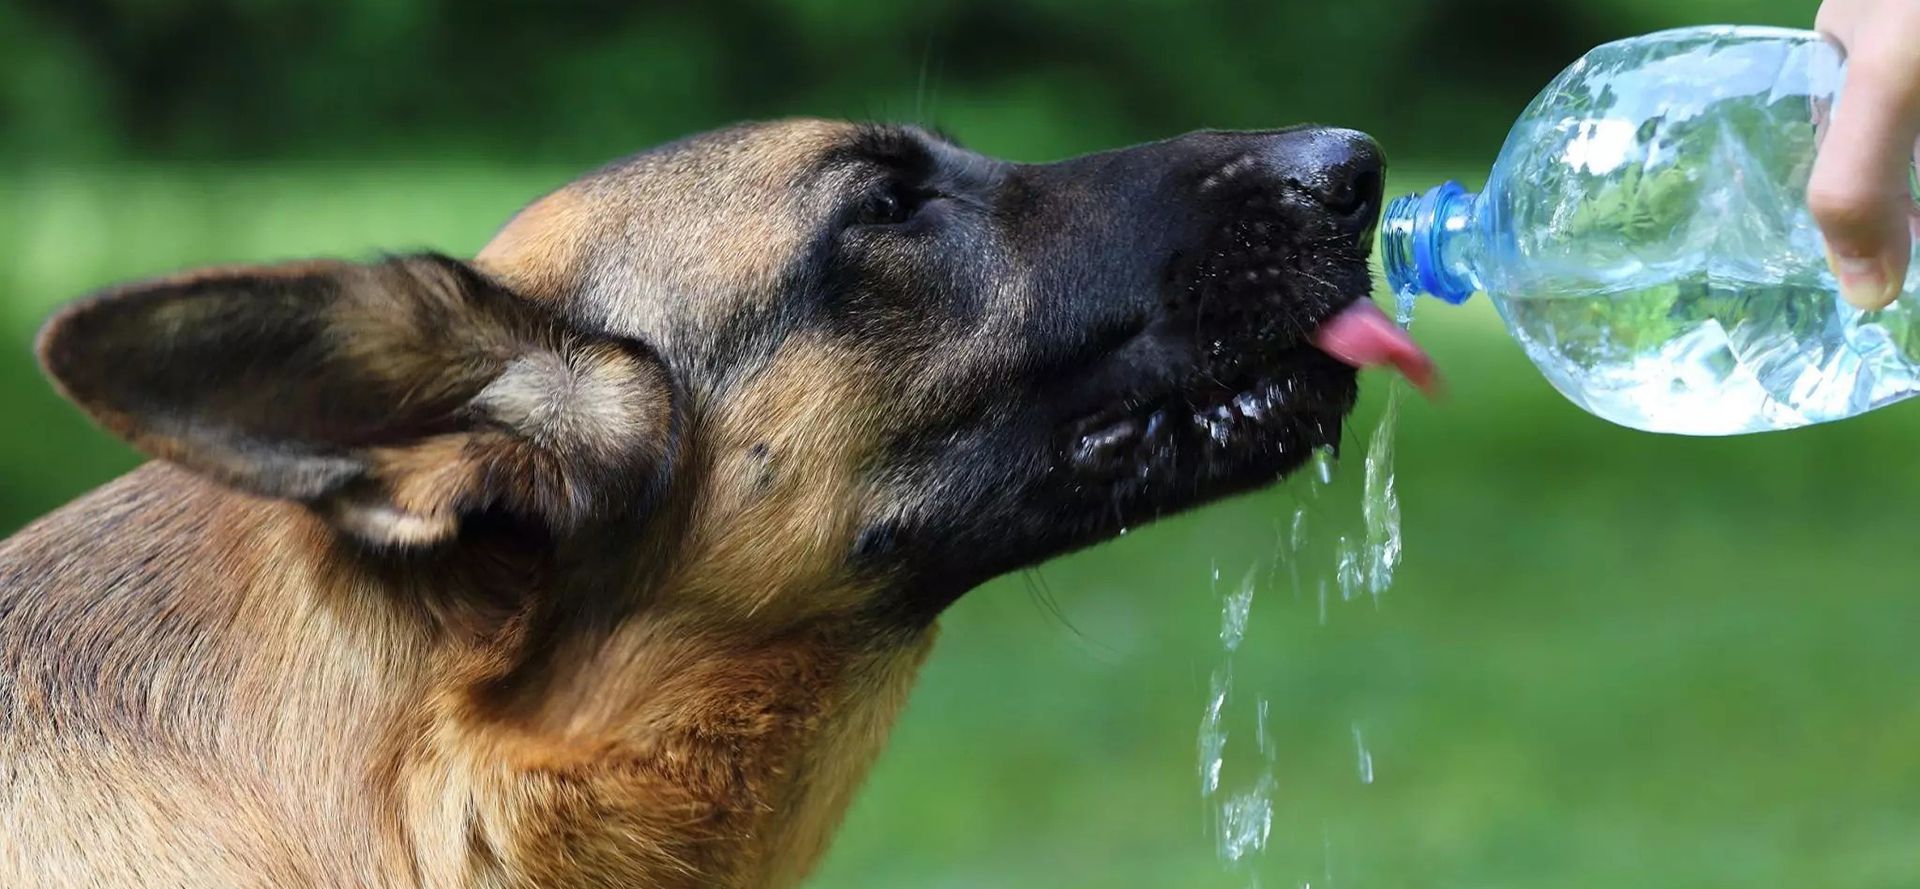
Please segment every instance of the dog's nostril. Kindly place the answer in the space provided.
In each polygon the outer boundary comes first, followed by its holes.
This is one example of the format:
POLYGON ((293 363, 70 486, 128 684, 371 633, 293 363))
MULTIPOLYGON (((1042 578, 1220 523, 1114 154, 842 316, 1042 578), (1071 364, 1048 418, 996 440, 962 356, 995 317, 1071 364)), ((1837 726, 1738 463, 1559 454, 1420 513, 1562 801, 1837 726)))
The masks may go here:
POLYGON ((1329 205, 1329 209, 1343 216, 1354 216, 1369 212, 1377 205, 1383 190, 1382 176, 1377 169, 1366 169, 1353 176, 1339 192, 1338 200, 1329 205))
POLYGON ((1382 177, 1378 166, 1361 159, 1352 162, 1341 164, 1328 171, 1328 178, 1316 196, 1328 211, 1341 218, 1357 218, 1371 214, 1378 205, 1383 191, 1382 177))

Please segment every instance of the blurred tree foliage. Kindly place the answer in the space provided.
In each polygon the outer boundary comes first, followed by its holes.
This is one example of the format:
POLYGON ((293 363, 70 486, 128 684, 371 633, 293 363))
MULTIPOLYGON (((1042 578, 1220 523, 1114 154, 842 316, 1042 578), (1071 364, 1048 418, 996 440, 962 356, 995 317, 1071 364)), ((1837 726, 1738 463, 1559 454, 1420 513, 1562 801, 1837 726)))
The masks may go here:
POLYGON ((1513 114, 1560 67, 1599 41, 1669 26, 1717 20, 1807 25, 1815 3, 1799 0, 1036 0, 1018 3, 872 0, 711 0, 675 3, 479 0, 8 0, 0 5, 0 156, 27 161, 146 160, 228 161, 461 156, 548 162, 589 162, 732 119, 805 113, 944 123, 984 148, 1021 156, 1045 156, 1209 126, 1255 127, 1310 119, 1359 126, 1426 159, 1490 157, 1513 114))

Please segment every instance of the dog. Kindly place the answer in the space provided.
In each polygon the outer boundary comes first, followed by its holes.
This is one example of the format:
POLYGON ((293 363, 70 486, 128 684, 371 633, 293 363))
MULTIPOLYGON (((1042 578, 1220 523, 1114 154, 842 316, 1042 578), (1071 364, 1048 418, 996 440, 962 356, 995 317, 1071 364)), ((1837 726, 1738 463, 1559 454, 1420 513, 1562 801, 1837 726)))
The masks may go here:
POLYGON ((1329 128, 1204 133, 1048 164, 1003 163, 920 127, 794 120, 734 126, 665 145, 604 167, 526 206, 469 262, 431 254, 204 270, 112 289, 63 308, 40 333, 38 355, 57 388, 104 428, 154 459, 0 543, 0 885, 11 887, 783 887, 798 884, 821 855, 906 697, 945 607, 988 578, 1114 537, 1121 528, 1273 482, 1337 439, 1364 363, 1316 346, 1316 333, 1371 311, 1366 257, 1380 206, 1383 159, 1365 135, 1329 128))

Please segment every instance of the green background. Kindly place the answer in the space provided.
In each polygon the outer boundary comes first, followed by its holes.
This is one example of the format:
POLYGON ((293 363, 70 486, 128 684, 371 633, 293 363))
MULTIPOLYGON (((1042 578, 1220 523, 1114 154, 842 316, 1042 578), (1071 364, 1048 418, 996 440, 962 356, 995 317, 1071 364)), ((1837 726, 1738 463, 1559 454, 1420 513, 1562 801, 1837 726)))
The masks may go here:
MULTIPOLYGON (((1426 305, 1416 327, 1452 383, 1442 404, 1407 403, 1398 442, 1407 554, 1397 583, 1381 600, 1333 601, 1321 623, 1313 581, 1331 573, 1333 537, 1358 532, 1359 465, 1385 386, 1371 378, 1336 485, 1314 498, 1298 483, 1187 515, 973 593, 951 612, 937 653, 815 886, 942 886, 1593 887, 1920 886, 1920 592, 1915 585, 1920 407, 1899 406, 1830 427, 1720 441, 1629 433, 1577 412, 1541 382, 1481 299, 1463 310, 1426 305), (1275 557, 1275 527, 1306 504, 1314 543, 1258 592, 1228 711, 1228 785, 1250 782, 1255 702, 1268 701, 1276 786, 1271 843, 1235 869, 1219 863, 1196 772, 1196 737, 1210 672, 1221 662, 1214 566, 1227 584, 1275 557), (1375 764, 1372 783, 1359 780, 1357 732, 1375 764)), ((1315 120, 1369 129, 1387 145, 1396 192, 1482 175, 1513 115, 1551 75, 1594 43, 1668 26, 1728 20, 1806 25, 1813 3, 1718 0, 1182 2, 888 3, 506 3, 501 0, 0 1, 0 528, 12 529, 134 462, 49 393, 27 354, 32 331, 52 305, 104 284, 199 264, 428 247, 469 254, 521 203, 589 166, 653 142, 742 118, 800 114, 937 122, 992 154, 1039 161, 1210 126, 1245 127, 1315 120)))

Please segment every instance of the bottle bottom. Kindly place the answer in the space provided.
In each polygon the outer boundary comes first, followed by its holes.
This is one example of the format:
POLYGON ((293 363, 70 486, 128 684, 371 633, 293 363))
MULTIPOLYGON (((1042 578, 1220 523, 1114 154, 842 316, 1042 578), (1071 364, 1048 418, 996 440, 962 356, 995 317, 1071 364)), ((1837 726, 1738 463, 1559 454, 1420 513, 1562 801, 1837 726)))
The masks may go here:
POLYGON ((1502 301, 1501 310, 1527 354, 1561 393, 1591 413, 1619 424, 1653 432, 1708 436, 1786 429, 1852 416, 1920 392, 1920 345, 1904 300, 1885 312, 1862 314, 1824 288, 1710 279, 1703 275, 1642 289, 1566 297, 1526 297, 1502 301))

